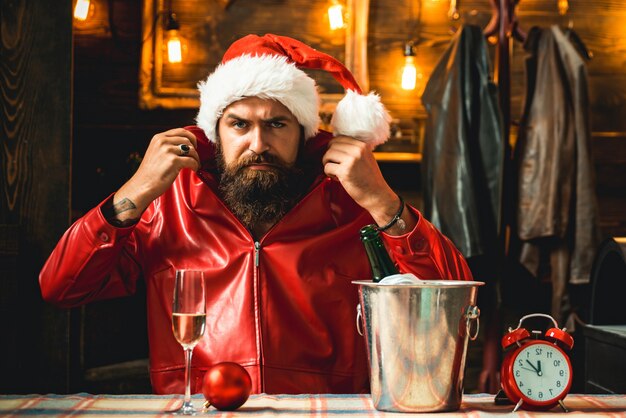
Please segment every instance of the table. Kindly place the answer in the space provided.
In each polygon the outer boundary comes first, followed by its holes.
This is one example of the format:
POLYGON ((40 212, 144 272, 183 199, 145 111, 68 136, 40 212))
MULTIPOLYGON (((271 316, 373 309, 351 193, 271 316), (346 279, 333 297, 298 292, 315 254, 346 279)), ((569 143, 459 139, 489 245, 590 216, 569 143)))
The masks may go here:
MULTIPOLYGON (((471 418, 504 416, 513 417, 552 417, 561 416, 571 418, 580 416, 593 417, 626 417, 626 395, 586 395, 570 394, 563 400, 570 413, 564 413, 558 406, 549 412, 537 412, 519 411, 512 413, 513 405, 494 405, 493 395, 483 394, 474 394, 464 395, 460 410, 447 413, 422 413, 416 414, 383 412, 375 410, 369 395, 275 395, 261 394, 251 396, 241 408, 234 412, 222 412, 211 408, 197 416, 222 417, 266 417, 279 415, 289 417, 405 417, 409 416, 432 417, 466 417, 471 418)), ((170 415, 162 411, 172 410, 182 402, 182 395, 94 395, 83 393, 68 395, 0 395, 0 416, 34 416, 57 417, 70 415, 74 417, 91 416, 161 417, 170 415)), ((204 400, 203 395, 193 395, 193 403, 200 408, 204 400)))

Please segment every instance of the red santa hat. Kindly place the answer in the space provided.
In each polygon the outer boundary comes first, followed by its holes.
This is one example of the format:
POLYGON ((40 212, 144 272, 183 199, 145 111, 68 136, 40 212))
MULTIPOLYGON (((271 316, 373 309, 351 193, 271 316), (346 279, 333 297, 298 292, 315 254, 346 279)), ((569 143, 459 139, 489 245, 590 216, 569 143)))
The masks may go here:
POLYGON ((376 93, 364 95, 350 71, 336 59, 292 38, 270 34, 262 36, 248 35, 234 42, 225 53, 222 61, 208 78, 198 84, 200 95, 200 106, 196 122, 211 141, 215 142, 217 122, 225 109, 232 103, 247 97, 257 97, 277 100, 290 110, 304 128, 305 140, 315 136, 318 131, 320 123, 319 113, 320 99, 315 81, 299 68, 323 70, 328 72, 346 89, 346 94, 337 105, 331 121, 334 134, 354 137, 370 144, 372 148, 388 140, 390 116, 376 93))

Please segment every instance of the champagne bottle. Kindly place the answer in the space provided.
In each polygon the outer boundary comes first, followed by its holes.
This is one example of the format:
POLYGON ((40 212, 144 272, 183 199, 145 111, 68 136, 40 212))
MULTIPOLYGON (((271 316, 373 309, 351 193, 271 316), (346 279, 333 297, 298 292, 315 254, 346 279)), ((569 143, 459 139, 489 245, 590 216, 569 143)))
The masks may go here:
POLYGON ((360 238, 364 246, 370 263, 372 274, 372 278, 373 282, 378 282, 385 277, 396 274, 400 274, 398 270, 385 247, 379 232, 375 225, 366 225, 360 229, 360 238))

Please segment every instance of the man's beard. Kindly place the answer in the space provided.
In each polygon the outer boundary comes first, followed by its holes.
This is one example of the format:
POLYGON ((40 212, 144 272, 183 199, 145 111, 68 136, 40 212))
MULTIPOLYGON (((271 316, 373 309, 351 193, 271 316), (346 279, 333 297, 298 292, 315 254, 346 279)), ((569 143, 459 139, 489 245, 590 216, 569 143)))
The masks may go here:
POLYGON ((300 163, 302 159, 300 153, 295 164, 290 167, 286 165, 278 158, 273 155, 266 153, 260 155, 249 152, 245 157, 228 167, 221 151, 221 144, 218 143, 216 157, 220 177, 219 190, 225 203, 243 224, 251 231, 255 225, 266 223, 275 223, 287 213, 304 193, 307 183, 300 163), (268 170, 258 170, 249 168, 250 164, 269 164, 268 170))

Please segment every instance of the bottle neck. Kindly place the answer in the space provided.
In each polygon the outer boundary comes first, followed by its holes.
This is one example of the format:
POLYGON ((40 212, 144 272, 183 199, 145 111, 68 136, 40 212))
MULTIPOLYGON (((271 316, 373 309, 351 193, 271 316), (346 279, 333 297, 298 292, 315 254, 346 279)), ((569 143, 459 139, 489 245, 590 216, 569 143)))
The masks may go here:
POLYGON ((360 232, 361 240, 365 248, 369 260, 372 273, 372 280, 377 283, 385 277, 396 274, 400 274, 398 270, 385 247, 379 232, 375 227, 369 225, 362 228, 360 232))

